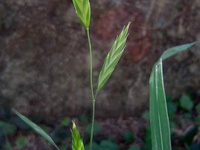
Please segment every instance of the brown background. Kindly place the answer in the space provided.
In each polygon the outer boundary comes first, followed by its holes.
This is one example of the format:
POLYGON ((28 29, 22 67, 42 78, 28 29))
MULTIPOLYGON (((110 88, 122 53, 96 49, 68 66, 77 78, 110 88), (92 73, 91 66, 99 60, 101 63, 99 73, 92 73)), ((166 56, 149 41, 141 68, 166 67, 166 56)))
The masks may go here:
MULTIPOLYGON (((83 113, 90 114, 91 106, 91 99, 89 85, 89 62, 87 44, 85 33, 77 18, 71 0, 0 0, 0 99, 1 105, 12 107, 27 115, 33 113, 45 116, 49 120, 55 117, 72 116, 83 113)), ((113 117, 125 114, 130 116, 139 115, 144 109, 148 108, 148 81, 152 65, 166 48, 190 42, 199 41, 200 37, 200 0, 149 0, 91 0, 92 13, 91 28, 91 36, 94 58, 94 78, 95 84, 104 59, 112 45, 113 41, 124 25, 131 21, 130 32, 125 52, 109 82, 100 93, 96 101, 97 105, 97 117, 113 117)), ((175 97, 179 96, 188 90, 194 90, 200 93, 200 57, 199 44, 188 51, 171 58, 164 63, 165 83, 167 93, 175 97)))

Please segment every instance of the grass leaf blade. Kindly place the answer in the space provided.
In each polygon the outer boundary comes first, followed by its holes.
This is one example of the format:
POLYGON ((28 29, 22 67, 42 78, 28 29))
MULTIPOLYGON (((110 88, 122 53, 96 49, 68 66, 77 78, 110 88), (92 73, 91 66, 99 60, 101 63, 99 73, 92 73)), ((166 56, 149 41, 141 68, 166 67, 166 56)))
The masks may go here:
POLYGON ((80 134, 74 122, 73 121, 72 132, 72 150, 84 150, 84 146, 82 140, 80 136, 80 134))
POLYGON ((130 27, 130 22, 121 32, 117 38, 116 39, 112 47, 105 60, 102 68, 99 74, 98 81, 97 89, 96 94, 97 95, 98 93, 106 83, 113 72, 122 54, 124 50, 126 41, 127 40, 129 25, 130 27))
POLYGON ((194 43, 190 43, 178 46, 173 47, 168 49, 163 53, 161 57, 162 59, 163 60, 164 60, 176 54, 186 50, 195 44, 197 42, 192 42, 194 43))
POLYGON ((164 87, 163 74, 163 68, 162 61, 170 57, 187 49, 195 44, 196 43, 188 43, 190 44, 186 44, 174 47, 166 50, 162 55, 158 61, 154 65, 151 74, 149 84, 150 82, 150 118, 152 146, 152 150, 171 150, 171 134, 170 130, 168 112, 164 87))
POLYGON ((46 132, 45 134, 45 131, 33 122, 26 117, 15 110, 13 108, 13 112, 20 118, 25 122, 34 130, 45 139, 49 142, 56 147, 57 150, 60 150, 53 140, 52 139, 46 132))
POLYGON ((165 95, 163 78, 162 67, 162 59, 160 59, 154 66, 151 74, 150 81, 150 117, 152 136, 152 149, 157 150, 171 150, 170 130, 169 123, 167 108, 166 100, 165 95))
POLYGON ((73 4, 75 8, 76 12, 76 13, 82 24, 85 28, 86 29, 88 29, 90 25, 91 13, 90 3, 89 0, 73 0, 73 4))

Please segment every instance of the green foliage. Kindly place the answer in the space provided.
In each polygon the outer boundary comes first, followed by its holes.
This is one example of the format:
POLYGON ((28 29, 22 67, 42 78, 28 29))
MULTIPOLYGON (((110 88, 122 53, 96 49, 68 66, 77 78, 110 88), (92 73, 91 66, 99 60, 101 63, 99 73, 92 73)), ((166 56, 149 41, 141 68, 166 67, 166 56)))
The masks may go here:
POLYGON ((198 105, 197 104, 195 108, 198 113, 200 113, 200 102, 198 105))
POLYGON ((113 141, 108 140, 104 140, 102 141, 101 141, 100 145, 102 148, 102 150, 120 150, 119 144, 118 146, 117 144, 112 142, 113 141))
POLYGON ((189 111, 193 108, 193 102, 189 96, 187 95, 183 95, 180 99, 180 106, 185 109, 189 111))
POLYGON ((178 108, 177 104, 171 101, 168 101, 167 104, 168 111, 169 119, 172 120, 173 120, 176 112, 178 108))
POLYGON ((63 150, 68 150, 68 146, 65 144, 63 144, 60 149, 63 150))
POLYGON ((183 118, 186 119, 191 119, 192 117, 193 116, 189 113, 184 113, 183 118))
POLYGON ((130 143, 134 141, 134 136, 132 132, 125 132, 123 135, 124 140, 128 143, 130 143))
POLYGON ((122 54, 124 50, 124 49, 128 34, 128 30, 130 25, 130 22, 121 32, 117 38, 116 39, 112 47, 105 60, 102 68, 99 75, 98 80, 98 82, 96 96, 98 93, 102 88, 108 80, 111 75, 113 72, 122 54))
POLYGON ((62 123, 61 121, 62 126, 67 127, 71 124, 71 119, 69 117, 65 117, 62 121, 62 123))
POLYGON ((130 146, 128 150, 139 150, 141 149, 137 146, 131 146, 131 148, 130 146))
POLYGON ((89 0, 73 0, 74 8, 75 6, 76 13, 82 24, 86 29, 88 29, 90 25, 91 11, 90 4, 89 0))
POLYGON ((85 123, 89 122, 88 121, 88 119, 86 115, 85 114, 81 114, 79 117, 80 121, 84 122, 85 123))
POLYGON ((145 111, 142 116, 145 120, 149 120, 150 116, 149 111, 145 111))
MULTIPOLYGON (((96 122, 94 122, 94 127, 93 134, 96 135, 98 135, 96 134, 100 131, 100 127, 98 123, 96 122)), ((89 133, 91 133, 91 128, 92 124, 91 123, 87 125, 86 129, 87 133, 91 134, 89 133)))
POLYGON ((149 124, 146 128, 146 131, 144 139, 145 143, 144 149, 147 150, 151 150, 152 141, 151 138, 151 128, 149 124))
POLYGON ((6 122, 0 121, 0 132, 2 132, 2 134, 7 135, 14 135, 16 131, 16 127, 15 126, 11 124, 6 122))
MULTIPOLYGON (((92 145, 93 145, 92 150, 102 150, 102 147, 98 144, 95 142, 93 142, 92 145)), ((90 145, 86 145, 85 150, 90 150, 90 145)))
POLYGON ((15 110, 13 108, 14 113, 25 122, 34 130, 39 134, 45 139, 49 142, 56 147, 56 149, 60 150, 59 149, 57 146, 48 134, 46 134, 44 130, 30 120, 26 117, 21 114, 15 110))
POLYGON ((150 80, 150 117, 151 129, 152 149, 155 150, 171 150, 170 130, 169 123, 168 112, 164 87, 163 76, 163 72, 162 61, 180 52, 181 52, 194 45, 196 43, 188 43, 190 44, 186 44, 168 49, 163 53, 161 57, 154 65, 151 73, 150 80))
MULTIPOLYGON (((93 141, 93 146, 92 150, 120 150, 120 149, 119 145, 115 143, 110 140, 103 140, 98 144, 94 142, 93 141)), ((90 148, 90 146, 88 145, 84 148, 87 150, 91 149, 90 148)))
POLYGON ((72 150, 84 150, 84 146, 81 138, 78 130, 74 122, 73 121, 72 134, 72 150))
POLYGON ((21 136, 17 137, 16 144, 19 148, 22 148, 26 146, 27 144, 27 140, 25 136, 19 135, 21 136))

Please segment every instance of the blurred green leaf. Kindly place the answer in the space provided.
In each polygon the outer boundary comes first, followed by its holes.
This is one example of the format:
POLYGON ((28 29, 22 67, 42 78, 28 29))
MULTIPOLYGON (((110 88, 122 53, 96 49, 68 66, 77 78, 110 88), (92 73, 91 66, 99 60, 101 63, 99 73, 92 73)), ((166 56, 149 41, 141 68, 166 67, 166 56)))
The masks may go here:
POLYGON ((195 108, 198 113, 200 113, 200 102, 198 105, 197 104, 195 108))
POLYGON ((98 78, 98 82, 96 94, 97 95, 98 93, 106 83, 113 72, 123 52, 125 47, 126 39, 127 41, 128 32, 130 24, 130 22, 121 32, 117 38, 116 39, 113 45, 104 62, 103 66, 101 70, 98 78))
POLYGON ((8 135, 14 135, 16 131, 16 127, 15 126, 11 124, 6 122, 0 121, 0 129, 2 133, 3 131, 3 134, 8 135))
POLYGON ((91 11, 90 4, 89 0, 73 0, 73 4, 75 8, 76 12, 76 13, 82 24, 86 29, 88 29, 90 25, 91 11))
POLYGON ((168 112, 170 121, 171 120, 173 120, 175 116, 175 114, 177 110, 178 107, 177 106, 174 102, 170 101, 171 102, 167 102, 168 112))
MULTIPOLYGON (((101 146, 95 142, 92 142, 92 150, 103 150, 101 146)), ((90 150, 90 144, 89 144, 85 146, 85 150, 90 150)))
MULTIPOLYGON (((98 135, 96 134, 100 131, 100 127, 98 123, 96 122, 94 122, 94 129, 93 134, 96 135, 98 135)), ((92 124, 91 123, 87 125, 86 130, 89 135, 91 132, 91 126, 92 124)))
POLYGON ((193 107, 193 102, 189 96, 185 95, 183 95, 180 99, 180 107, 182 107, 182 108, 187 110, 190 111, 193 107))
POLYGON ((50 132, 51 130, 51 128, 46 125, 42 124, 39 126, 46 132, 50 132))
POLYGON ((175 122, 171 121, 170 124, 170 128, 172 129, 177 128, 177 126, 175 122))
POLYGON ((168 95, 166 95, 166 101, 168 102, 172 102, 173 100, 172 96, 168 95))
POLYGON ((196 117, 195 119, 194 117, 194 121, 198 124, 200 125, 200 117, 196 117))
POLYGON ((142 116, 145 120, 149 120, 150 116, 149 111, 145 111, 142 116))
POLYGON ((125 132, 123 135, 124 140, 129 143, 133 142, 134 140, 134 136, 132 132, 125 132))
POLYGON ((83 142, 81 138, 78 130, 74 122, 73 121, 72 132, 72 150, 84 150, 84 147, 83 142))
POLYGON ((65 117, 62 121, 61 123, 63 127, 68 127, 70 124, 71 123, 71 119, 69 117, 65 117))
POLYGON ((30 120, 26 117, 21 114, 20 113, 13 109, 13 112, 20 118, 25 122, 33 129, 45 139, 49 142, 56 147, 56 149, 60 150, 49 135, 48 134, 44 132, 44 130, 30 120))
POLYGON ((18 138, 17 136, 16 142, 15 142, 18 147, 21 148, 25 147, 27 145, 27 141, 26 137, 22 136, 21 134, 18 138))
POLYGON ((119 144, 118 146, 117 144, 112 142, 113 141, 107 140, 102 140, 100 144, 100 145, 102 148, 102 150, 120 150, 119 144))
POLYGON ((81 122, 87 123, 88 121, 88 119, 86 115, 85 114, 81 114, 79 118, 81 122))
POLYGON ((137 146, 130 146, 128 150, 139 150, 141 149, 137 146))
POLYGON ((184 119, 191 119, 192 117, 193 116, 189 113, 184 113, 183 116, 184 119))
POLYGON ((68 146, 66 144, 62 144, 61 148, 59 149, 64 150, 68 150, 68 146))
POLYGON ((151 142, 152 144, 151 139, 151 129, 149 124, 146 128, 145 137, 144 136, 145 144, 145 150, 151 150, 151 144, 152 146, 151 142))

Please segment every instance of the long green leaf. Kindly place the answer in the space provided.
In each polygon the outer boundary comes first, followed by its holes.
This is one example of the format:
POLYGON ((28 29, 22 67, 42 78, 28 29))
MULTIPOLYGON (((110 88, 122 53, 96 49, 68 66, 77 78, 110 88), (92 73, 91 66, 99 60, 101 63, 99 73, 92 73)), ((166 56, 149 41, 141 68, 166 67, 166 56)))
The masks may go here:
POLYGON ((13 112, 20 118, 25 122, 34 130, 39 134, 45 139, 53 145, 55 146, 57 150, 60 150, 58 147, 49 135, 47 133, 46 134, 44 130, 34 123, 26 117, 15 110, 13 108, 13 112))
POLYGON ((152 149, 155 150, 171 150, 170 133, 169 122, 167 110, 167 106, 165 96, 164 85, 163 81, 162 64, 162 59, 160 59, 153 68, 153 69, 150 80, 150 115, 152 138, 152 149))
POLYGON ((164 60, 176 54, 186 50, 195 44, 197 42, 192 42, 194 43, 189 43, 178 46, 173 47, 168 49, 163 53, 161 57, 162 59, 163 60, 164 60))
POLYGON ((88 29, 90 25, 91 11, 90 4, 89 0, 73 0, 73 4, 75 8, 77 15, 81 22, 83 26, 87 29, 88 29))
POLYGON ((72 150, 84 150, 84 146, 81 138, 78 130, 74 122, 73 121, 72 132, 72 150))
POLYGON ((129 25, 130 27, 130 22, 121 32, 117 38, 116 39, 113 45, 104 62, 103 66, 101 70, 98 78, 98 82, 96 94, 99 92, 108 80, 115 68, 124 50, 126 41, 127 40, 129 25))
POLYGON ((153 67, 150 78, 150 115, 152 144, 152 150, 171 150, 171 135, 170 131, 168 113, 166 101, 164 86, 163 77, 163 70, 162 61, 167 58, 172 56, 180 52, 185 50, 190 47, 194 45, 196 43, 189 43, 191 44, 186 44, 179 46, 174 47, 167 50, 163 53, 159 60, 155 64, 153 67))

